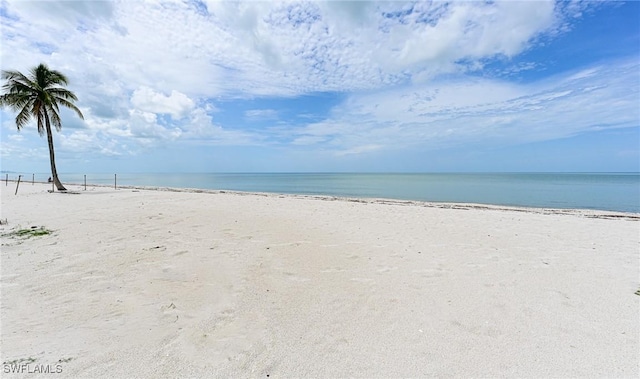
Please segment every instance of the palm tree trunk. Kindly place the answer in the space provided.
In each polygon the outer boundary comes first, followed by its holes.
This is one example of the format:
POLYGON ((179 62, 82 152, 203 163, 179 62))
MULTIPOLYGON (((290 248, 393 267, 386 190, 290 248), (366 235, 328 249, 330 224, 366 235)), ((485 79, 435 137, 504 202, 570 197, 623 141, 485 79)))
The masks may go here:
POLYGON ((50 124, 48 113, 46 111, 44 112, 46 129, 50 158, 51 170, 54 184, 59 191, 66 191, 66 189, 60 181, 58 177, 57 171, 56 169, 54 153, 53 136, 50 124))

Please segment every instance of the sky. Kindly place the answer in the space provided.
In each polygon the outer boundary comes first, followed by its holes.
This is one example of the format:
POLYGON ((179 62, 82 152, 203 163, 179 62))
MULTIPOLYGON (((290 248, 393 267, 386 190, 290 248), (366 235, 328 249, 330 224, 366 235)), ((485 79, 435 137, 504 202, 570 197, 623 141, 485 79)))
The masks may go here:
MULTIPOLYGON (((28 1, 0 0, 0 68, 25 73, 42 62, 67 76, 85 120, 63 108, 61 132, 53 132, 58 173, 275 172, 640 172, 640 2, 602 1, 426 1, 414 2, 322 1, 300 2, 184 0, 64 1, 28 1)), ((43 174, 50 171, 47 141, 37 133, 35 122, 17 131, 14 110, 0 110, 0 170, 43 174)))

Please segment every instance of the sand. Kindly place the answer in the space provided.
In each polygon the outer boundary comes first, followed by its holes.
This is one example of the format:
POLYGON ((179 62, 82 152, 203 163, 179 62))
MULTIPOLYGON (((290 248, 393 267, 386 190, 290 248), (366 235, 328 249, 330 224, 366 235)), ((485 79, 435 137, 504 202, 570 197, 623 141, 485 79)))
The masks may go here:
POLYGON ((142 189, 68 186, 78 194, 48 193, 49 185, 22 183, 16 196, 14 183, 0 183, 2 224, 0 334, 4 377, 72 377, 229 377, 248 378, 311 377, 639 377, 640 311, 639 281, 640 215, 605 212, 540 210, 463 205, 218 192, 202 193, 142 189), (25 238, 7 234, 35 226, 52 230, 52 234, 25 238))

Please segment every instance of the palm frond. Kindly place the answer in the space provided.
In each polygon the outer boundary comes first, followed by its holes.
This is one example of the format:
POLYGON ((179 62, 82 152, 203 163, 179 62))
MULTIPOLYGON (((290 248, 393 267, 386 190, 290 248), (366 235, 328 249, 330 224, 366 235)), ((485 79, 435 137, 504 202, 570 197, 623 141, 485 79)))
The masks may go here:
POLYGON ((30 108, 27 103, 18 114, 15 120, 17 129, 19 130, 23 127, 27 125, 32 117, 32 113, 30 112, 30 108))
POLYGON ((54 85, 66 85, 68 84, 68 80, 66 76, 60 72, 55 70, 50 70, 52 71, 49 71, 48 81, 49 85, 47 88, 54 85))
POLYGON ((50 88, 48 91, 51 95, 62 99, 78 101, 76 95, 72 92, 66 89, 58 87, 54 88, 50 88))
POLYGON ((12 87, 4 93, 1 97, 1 103, 3 106, 7 106, 17 110, 16 106, 17 107, 21 107, 21 103, 27 98, 31 97, 32 94, 28 87, 21 83, 17 83, 12 87))
POLYGON ((45 108, 50 120, 50 123, 54 125, 57 131, 60 131, 62 125, 58 107, 57 108, 57 104, 54 105, 56 106, 49 106, 45 108))
POLYGON ((35 84, 31 80, 20 73, 3 71, 3 77, 7 76, 7 81, 2 87, 4 93, 11 94, 17 94, 27 92, 33 92, 35 89, 35 84))
POLYGON ((57 103, 58 103, 72 110, 83 120, 84 120, 84 117, 82 113, 79 108, 69 101, 68 101, 64 99, 57 99, 57 103))
POLYGON ((26 83, 31 81, 27 78, 27 77, 18 71, 8 70, 3 70, 2 73, 2 79, 9 81, 18 81, 26 83))
POLYGON ((33 118, 35 118, 38 132, 41 136, 44 134, 45 130, 43 122, 43 117, 41 108, 37 102, 34 102, 32 108, 30 112, 33 118))

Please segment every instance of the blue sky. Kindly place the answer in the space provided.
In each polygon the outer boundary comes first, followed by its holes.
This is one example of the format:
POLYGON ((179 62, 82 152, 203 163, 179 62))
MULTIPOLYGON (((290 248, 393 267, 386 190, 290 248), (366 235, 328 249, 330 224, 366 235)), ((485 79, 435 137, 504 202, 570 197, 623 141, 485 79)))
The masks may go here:
MULTIPOLYGON (((143 1, 1 1, 1 68, 26 71, 42 62, 66 74, 86 120, 64 110, 62 131, 54 135, 59 173, 193 172, 364 172, 640 171, 640 2, 594 1, 340 2, 226 2, 203 0, 143 1)), ((32 125, 17 132, 12 111, 0 110, 1 170, 43 173, 49 172, 47 144, 32 125)))

